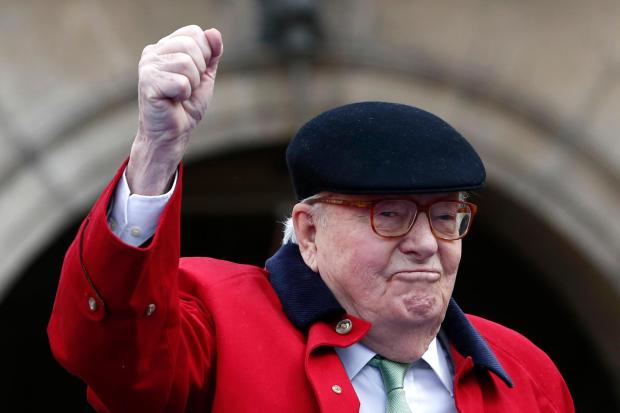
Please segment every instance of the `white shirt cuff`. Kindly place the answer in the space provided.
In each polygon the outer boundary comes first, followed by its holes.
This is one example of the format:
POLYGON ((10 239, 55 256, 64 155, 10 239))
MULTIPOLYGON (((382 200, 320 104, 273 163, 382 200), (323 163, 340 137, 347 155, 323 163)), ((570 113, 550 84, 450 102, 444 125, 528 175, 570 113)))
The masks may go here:
POLYGON ((124 242, 133 246, 139 246, 152 237, 155 232, 160 216, 176 187, 178 172, 175 173, 174 180, 171 189, 165 194, 154 196, 148 196, 136 194, 131 194, 127 181, 125 171, 122 176, 117 185, 108 215, 108 223, 111 230, 116 235, 124 242))

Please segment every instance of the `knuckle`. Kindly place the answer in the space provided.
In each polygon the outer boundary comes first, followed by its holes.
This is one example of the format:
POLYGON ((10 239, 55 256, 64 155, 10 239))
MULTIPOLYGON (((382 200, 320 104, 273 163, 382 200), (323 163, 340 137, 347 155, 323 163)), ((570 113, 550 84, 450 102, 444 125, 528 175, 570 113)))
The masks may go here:
POLYGON ((147 66, 153 62, 156 58, 157 55, 152 53, 146 53, 148 54, 143 54, 140 59, 138 65, 139 67, 143 67, 147 66))
POLYGON ((179 75, 181 76, 175 76, 172 80, 173 85, 180 91, 187 92, 189 89, 191 92, 191 86, 189 78, 185 76, 179 75))
POLYGON ((139 78, 140 82, 148 81, 149 80, 154 78, 155 76, 156 68, 151 64, 144 64, 146 65, 141 65, 139 69, 139 78))
POLYGON ((170 39, 170 37, 169 36, 165 36, 158 40, 155 44, 155 46, 160 46, 164 43, 170 39))
POLYGON ((179 64, 180 64, 183 68, 188 69, 195 65, 191 56, 185 53, 181 53, 178 57, 179 64))
POLYGON ((142 52, 141 56, 144 57, 152 54, 154 50, 155 46, 156 45, 150 44, 146 46, 145 46, 142 52))
POLYGON ((172 65, 177 66, 182 65, 184 61, 184 54, 179 52, 179 53, 162 54, 157 56, 157 59, 153 62, 160 68, 172 65))
POLYGON ((164 70, 166 68, 183 73, 193 73, 196 67, 192 57, 187 54, 183 53, 177 53, 169 55, 163 55, 158 63, 160 70, 164 70))
POLYGON ((179 45, 183 52, 189 53, 193 48, 195 46, 195 42, 191 37, 187 36, 180 36, 176 39, 179 43, 179 45))
POLYGON ((201 35, 203 32, 202 28, 199 26, 194 24, 187 26, 187 28, 188 32, 192 33, 194 35, 201 35))

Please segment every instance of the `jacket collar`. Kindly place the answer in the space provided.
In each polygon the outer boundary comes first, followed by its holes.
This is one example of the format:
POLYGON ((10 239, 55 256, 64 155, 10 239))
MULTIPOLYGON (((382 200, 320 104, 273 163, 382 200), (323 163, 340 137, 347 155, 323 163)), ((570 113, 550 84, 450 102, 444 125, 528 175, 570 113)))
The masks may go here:
POLYGON ((475 365, 491 371, 501 378, 509 387, 513 387, 512 381, 488 344, 482 336, 469 321, 454 299, 451 298, 444 320, 442 324, 442 329, 451 343, 462 356, 471 356, 475 365))
POLYGON ((270 258, 266 262, 266 267, 269 273, 271 283, 281 302, 285 313, 291 322, 300 330, 306 331, 310 325, 331 315, 345 312, 320 276, 309 268, 303 260, 296 244, 290 243, 284 245, 270 258))
MULTIPOLYGON (((300 330, 305 331, 314 323, 335 314, 341 314, 345 312, 320 276, 309 268, 302 259, 298 246, 292 243, 286 243, 274 255, 266 261, 266 267, 269 273, 271 283, 281 302, 285 313, 294 326, 300 330)), ((464 356, 471 356, 475 365, 491 371, 501 378, 508 386, 512 388, 512 381, 485 340, 469 321, 454 299, 451 298, 442 327, 447 337, 458 352, 464 356)))

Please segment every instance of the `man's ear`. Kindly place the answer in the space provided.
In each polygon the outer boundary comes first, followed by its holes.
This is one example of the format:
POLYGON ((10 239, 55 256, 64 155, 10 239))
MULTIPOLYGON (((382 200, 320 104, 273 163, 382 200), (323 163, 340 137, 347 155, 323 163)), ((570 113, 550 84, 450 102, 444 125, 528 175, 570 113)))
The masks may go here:
POLYGON ((317 247, 315 241, 317 227, 310 212, 311 212, 312 206, 302 203, 297 203, 293 208, 292 213, 292 217, 295 234, 299 247, 301 255, 307 266, 315 272, 318 272, 317 253, 317 247))

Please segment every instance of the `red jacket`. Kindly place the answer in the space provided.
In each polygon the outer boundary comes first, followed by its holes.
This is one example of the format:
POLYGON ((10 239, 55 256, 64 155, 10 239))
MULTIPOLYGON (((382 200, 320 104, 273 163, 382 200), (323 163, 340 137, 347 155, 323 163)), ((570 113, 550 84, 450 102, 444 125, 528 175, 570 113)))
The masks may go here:
MULTIPOLYGON (((162 214, 156 234, 147 247, 135 248, 124 244, 108 229, 106 211, 120 174, 120 170, 84 221, 75 240, 67 252, 48 332, 53 354, 66 369, 82 378, 88 385, 88 400, 99 412, 299 412, 347 413, 360 411, 355 392, 333 347, 350 345, 362 339, 370 327, 369 323, 345 314, 322 281, 304 265, 294 244, 286 246, 267 262, 267 269, 206 258, 179 258, 180 179, 172 199, 162 214), (343 317, 353 321, 349 334, 337 334, 334 327, 343 317)), ((564 381, 549 358, 521 335, 497 324, 472 316, 465 316, 452 301, 442 328, 449 339, 455 371, 454 384, 456 404, 459 412, 573 412, 572 401, 564 381)))

